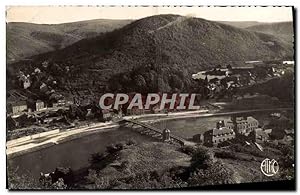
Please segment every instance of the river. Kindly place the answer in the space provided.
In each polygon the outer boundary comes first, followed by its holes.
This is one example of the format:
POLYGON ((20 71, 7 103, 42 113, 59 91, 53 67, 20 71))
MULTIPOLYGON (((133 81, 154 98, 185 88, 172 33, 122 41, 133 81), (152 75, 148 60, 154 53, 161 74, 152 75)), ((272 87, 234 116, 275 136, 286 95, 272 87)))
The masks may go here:
MULTIPOLYGON (((55 170, 55 168, 60 166, 65 167, 70 167, 74 170, 78 170, 87 167, 89 164, 88 160, 93 153, 100 152, 105 152, 106 146, 130 139, 134 139, 139 143, 148 141, 158 141, 148 136, 139 134, 139 133, 127 127, 120 127, 118 128, 114 128, 106 132, 96 133, 92 134, 56 145, 37 151, 12 158, 7 161, 9 167, 17 170, 17 174, 25 174, 34 177, 38 177, 40 172, 50 172, 55 170)), ((162 129, 165 128, 169 128, 173 134, 187 139, 198 133, 202 133, 207 130, 215 126, 216 122, 225 118, 229 118, 231 116, 222 116, 218 117, 194 118, 177 119, 175 120, 160 121, 153 124, 153 125, 162 129)), ((261 113, 253 116, 258 119, 260 123, 264 123, 265 118, 268 117, 268 113, 263 114, 261 113)))

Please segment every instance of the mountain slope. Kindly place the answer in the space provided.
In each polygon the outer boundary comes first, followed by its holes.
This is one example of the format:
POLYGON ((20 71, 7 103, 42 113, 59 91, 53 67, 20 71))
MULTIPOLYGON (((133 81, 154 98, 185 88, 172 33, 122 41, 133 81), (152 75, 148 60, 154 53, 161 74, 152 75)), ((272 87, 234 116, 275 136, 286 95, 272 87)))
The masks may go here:
POLYGON ((112 20, 101 19, 97 20, 92 20, 69 23, 48 25, 46 24, 18 23, 7 23, 7 60, 10 61, 23 59, 30 56, 55 50, 63 48, 76 42, 82 39, 96 36, 102 33, 108 32, 121 27, 131 22, 130 20, 112 20))
MULTIPOLYGON (((203 68, 213 66, 217 63, 223 63, 231 61, 259 60, 279 58, 290 54, 292 48, 273 36, 260 33, 255 33, 206 20, 197 18, 190 18, 174 15, 160 15, 146 18, 132 23, 119 30, 94 38, 81 41, 60 51, 51 54, 52 59, 60 60, 64 61, 68 60, 76 64, 80 61, 84 61, 93 55, 95 60, 101 62, 101 65, 90 65, 96 68, 104 68, 106 63, 110 68, 113 64, 107 64, 106 61, 115 61, 114 65, 123 60, 127 65, 131 61, 137 65, 142 65, 154 63, 156 64, 169 63, 180 64, 187 67, 201 67, 203 68), (121 55, 129 57, 125 59, 121 59, 121 55)), ((119 68, 121 66, 115 65, 119 68)))
POLYGON ((246 29, 258 32, 260 32, 273 35, 280 38, 285 41, 289 43, 293 43, 293 33, 294 35, 293 28, 293 23, 291 22, 277 22, 279 23, 263 24, 257 25, 249 27, 246 29))
POLYGON ((217 21, 220 23, 228 25, 239 28, 249 28, 249 27, 258 25, 265 24, 265 23, 254 21, 217 21))
MULTIPOLYGON (((124 90, 124 86, 128 86, 128 91, 136 90, 159 91, 168 91, 176 88, 181 90, 190 84, 191 74, 207 68, 211 68, 220 65, 234 64, 238 65, 247 60, 265 60, 286 58, 292 56, 292 47, 273 36, 241 29, 219 23, 197 18, 192 18, 175 15, 157 15, 138 20, 121 28, 105 34, 89 39, 84 39, 72 45, 60 50, 35 57, 33 62, 34 66, 40 66, 42 62, 46 60, 54 64, 56 68, 51 72, 59 78, 64 77, 68 82, 63 81, 62 84, 71 88, 96 88, 102 85, 110 84, 110 89, 115 91, 120 89, 124 90), (64 71, 65 66, 69 66, 70 70, 67 75, 64 71)), ((26 67, 26 61, 18 64, 14 67, 26 67)))

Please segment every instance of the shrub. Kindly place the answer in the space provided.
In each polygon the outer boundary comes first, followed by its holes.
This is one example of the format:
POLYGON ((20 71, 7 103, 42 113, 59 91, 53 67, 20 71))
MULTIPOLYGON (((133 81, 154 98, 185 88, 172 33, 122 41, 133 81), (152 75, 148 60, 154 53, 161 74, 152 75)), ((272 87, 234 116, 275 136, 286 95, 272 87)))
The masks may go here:
POLYGON ((163 174, 160 174, 156 172, 151 172, 147 171, 136 175, 132 175, 129 179, 125 180, 120 180, 112 182, 116 185, 115 188, 120 189, 164 189, 169 188, 167 189, 174 188, 180 188, 185 187, 187 186, 185 182, 182 182, 179 178, 175 178, 177 177, 171 175, 168 171, 163 174))
POLYGON ((97 174, 95 170, 91 169, 88 170, 88 175, 84 178, 86 179, 88 183, 95 183, 95 179, 96 180, 98 175, 97 174))
POLYGON ((121 143, 117 143, 115 146, 118 151, 119 151, 123 149, 124 149, 125 145, 125 143, 123 142, 119 142, 121 143))
POLYGON ((128 169, 130 165, 131 164, 127 161, 123 161, 121 164, 121 169, 124 170, 128 169))
POLYGON ((220 161, 217 161, 211 166, 207 169, 197 169, 188 180, 188 186, 195 186, 208 185, 229 184, 239 183, 239 178, 237 174, 230 168, 220 161))
POLYGON ((106 147, 106 152, 110 154, 112 154, 118 151, 117 147, 115 145, 111 145, 106 147))
POLYGON ((225 151, 219 151, 215 152, 215 157, 218 158, 223 158, 227 159, 225 158, 234 159, 238 159, 237 155, 233 152, 225 151))
POLYGON ((191 164, 191 168, 193 169, 200 168, 204 168, 204 169, 208 167, 212 164, 213 164, 215 160, 214 157, 213 153, 208 149, 203 147, 198 147, 192 155, 191 164))
POLYGON ((282 146, 281 149, 282 155, 279 160, 279 162, 281 165, 281 167, 289 169, 293 169, 293 164, 297 163, 295 161, 295 159, 294 148, 290 146, 282 146))
POLYGON ((111 145, 106 147, 106 152, 110 154, 112 154, 125 148, 127 144, 125 142, 121 142, 114 145, 111 145))
POLYGON ((28 189, 29 190, 37 189, 41 189, 45 188, 40 184, 40 182, 27 175, 20 175, 14 170, 8 169, 7 172, 7 179, 8 189, 17 190, 24 190, 28 189))
POLYGON ((52 179, 52 184, 53 184, 59 180, 61 178, 63 179, 65 184, 69 186, 73 184, 74 180, 74 174, 71 168, 57 167, 54 172, 55 173, 50 173, 50 175, 52 179))
POLYGON ((95 170, 89 169, 89 173, 87 177, 86 175, 86 178, 88 182, 88 183, 92 183, 91 188, 94 189, 110 189, 111 187, 110 183, 108 178, 99 176, 96 172, 95 170))
POLYGON ((188 146, 183 146, 181 147, 181 151, 186 154, 191 155, 196 151, 196 148, 193 146, 192 146, 186 145, 188 146))
POLYGON ((137 145, 137 144, 136 140, 132 139, 128 139, 126 142, 126 145, 130 146, 131 145, 137 145))
POLYGON ((239 144, 235 144, 234 146, 233 144, 233 150, 237 152, 245 153, 250 154, 254 156, 261 157, 269 157, 263 152, 262 152, 254 146, 243 146, 239 144))
POLYGON ((64 184, 64 180, 61 178, 59 178, 58 181, 52 184, 52 188, 55 189, 59 190, 66 189, 67 189, 67 185, 64 184))
POLYGON ((106 156, 102 153, 96 152, 98 153, 91 154, 91 156, 89 160, 90 163, 92 164, 96 164, 102 161, 105 157, 106 156))

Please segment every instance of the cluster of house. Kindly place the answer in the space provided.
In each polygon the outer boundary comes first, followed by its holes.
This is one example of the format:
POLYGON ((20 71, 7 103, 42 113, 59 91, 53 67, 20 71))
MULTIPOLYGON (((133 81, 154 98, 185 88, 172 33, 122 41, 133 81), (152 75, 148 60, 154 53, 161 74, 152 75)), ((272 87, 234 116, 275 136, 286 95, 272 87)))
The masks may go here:
POLYGON ((19 75, 19 80, 18 80, 20 84, 21 84, 24 89, 26 89, 30 87, 31 86, 30 75, 26 75, 21 71, 20 70, 18 77, 19 75))
POLYGON ((254 68, 254 66, 239 67, 233 67, 229 65, 225 68, 223 68, 219 66, 211 70, 203 71, 197 73, 192 75, 193 80, 194 79, 201 79, 207 82, 209 85, 214 86, 217 84, 221 84, 219 83, 224 79, 231 77, 233 79, 229 81, 228 80, 227 85, 229 85, 234 83, 237 85, 242 85, 249 84, 249 77, 253 77, 252 72, 254 68))
POLYGON ((54 103, 53 102, 51 107, 47 107, 43 101, 39 100, 30 100, 26 99, 28 100, 21 100, 9 102, 7 104, 7 114, 10 115, 14 116, 17 115, 24 113, 25 113, 37 112, 53 108, 58 108, 67 105, 65 100, 58 100, 58 101, 54 103))
POLYGON ((38 88, 42 91, 46 91, 50 88, 53 89, 49 86, 57 84, 57 81, 51 76, 49 76, 45 79, 41 79, 46 76, 45 75, 39 68, 35 68, 30 74, 26 74, 22 71, 19 71, 17 75, 18 82, 20 87, 24 89, 26 89, 30 87, 38 88), (42 81, 43 80, 45 81, 42 81))
POLYGON ((44 123, 47 124, 55 120, 61 120, 60 116, 51 116, 50 117, 51 113, 55 113, 55 111, 52 111, 54 107, 47 107, 47 106, 44 101, 38 100, 32 100, 26 99, 28 100, 21 100, 10 102, 7 103, 7 128, 8 130, 26 126, 29 125, 44 123))
POLYGON ((241 117, 233 116, 228 120, 224 120, 216 122, 216 127, 201 134, 194 135, 193 138, 194 141, 209 146, 214 146, 227 141, 228 142, 239 136, 247 136, 249 140, 258 143, 262 143, 267 141, 272 130, 259 128, 259 124, 257 120, 251 116, 241 117))
POLYGON ((153 113, 166 112, 166 110, 159 110, 157 106, 153 106, 148 110, 135 108, 129 109, 124 108, 120 107, 118 110, 108 109, 100 109, 97 103, 89 93, 88 96, 81 94, 77 95, 79 96, 74 97, 72 101, 67 98, 58 99, 58 100, 51 103, 47 102, 47 103, 40 100, 31 100, 25 96, 16 91, 10 91, 9 96, 7 99, 7 121, 9 121, 9 129, 13 129, 30 125, 35 124, 48 124, 65 120, 60 113, 56 114, 54 113, 62 109, 68 113, 67 116, 74 119, 97 119, 103 122, 112 120, 112 118, 122 116, 123 113, 127 115, 139 115, 149 113, 153 113), (22 120, 27 121, 26 124, 22 120))
POLYGON ((228 64, 227 68, 218 67, 211 70, 203 71, 197 73, 192 75, 192 78, 196 80, 202 80, 204 83, 205 88, 206 86, 207 95, 212 98, 219 95, 225 95, 224 91, 230 92, 237 88, 242 86, 254 84, 255 82, 254 74, 252 73, 254 68, 253 66, 241 67, 232 67, 228 64))
POLYGON ((15 90, 12 90, 8 92, 7 103, 7 108, 6 108, 8 116, 9 115, 16 115, 20 114, 24 112, 27 112, 40 111, 46 108, 45 104, 43 101, 39 100, 31 100, 26 97, 26 96, 15 90))
POLYGON ((239 87, 247 86, 252 85, 259 82, 263 79, 274 77, 280 77, 285 74, 285 71, 287 67, 281 64, 265 64, 265 62, 257 61, 245 62, 245 66, 239 67, 233 67, 229 64, 225 69, 219 66, 211 70, 202 71, 192 75, 192 78, 196 80, 203 80, 209 94, 208 95, 212 97, 217 94, 224 90, 233 89, 239 87))

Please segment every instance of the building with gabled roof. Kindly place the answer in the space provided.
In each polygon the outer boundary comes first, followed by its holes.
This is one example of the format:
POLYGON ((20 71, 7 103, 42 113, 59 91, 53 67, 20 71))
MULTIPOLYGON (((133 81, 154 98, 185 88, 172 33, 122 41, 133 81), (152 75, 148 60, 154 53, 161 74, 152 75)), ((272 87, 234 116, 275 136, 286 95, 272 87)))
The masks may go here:
POLYGON ((204 137, 204 145, 210 146, 217 145, 220 143, 230 140, 234 139, 235 138, 235 134, 234 130, 229 128, 225 126, 224 121, 220 121, 216 123, 216 128, 214 128, 205 132, 203 135, 204 137))
POLYGON ((241 117, 232 116, 230 120, 225 120, 225 126, 229 128, 234 130, 236 134, 248 135, 250 132, 258 128, 259 123, 254 117, 250 116, 246 117, 247 116, 241 117))
POLYGON ((12 115, 17 114, 18 114, 22 112, 27 110, 28 109, 26 101, 22 101, 24 100, 21 101, 11 102, 7 104, 7 113, 14 114, 12 115))
POLYGON ((264 131, 262 130, 264 129, 258 128, 249 133, 249 136, 248 136, 252 141, 260 144, 265 142, 269 140, 269 135, 264 131))

